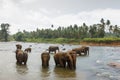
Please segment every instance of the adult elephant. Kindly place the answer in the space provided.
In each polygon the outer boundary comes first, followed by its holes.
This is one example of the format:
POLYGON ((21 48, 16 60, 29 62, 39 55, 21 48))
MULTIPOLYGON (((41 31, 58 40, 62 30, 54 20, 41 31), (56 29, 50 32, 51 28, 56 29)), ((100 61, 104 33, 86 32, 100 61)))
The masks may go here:
POLYGON ((56 66, 64 67, 65 69, 66 65, 66 58, 65 57, 66 53, 64 52, 58 52, 58 53, 54 55, 54 59, 56 66))
POLYGON ((84 55, 89 55, 89 47, 87 46, 82 46, 82 50, 83 49, 82 51, 84 52, 84 55))
POLYGON ((26 65, 28 57, 28 53, 25 51, 20 50, 22 49, 17 49, 16 52, 16 56, 17 64, 19 64, 21 65, 23 62, 25 66, 26 65))
POLYGON ((76 69, 76 64, 77 58, 76 60, 77 55, 76 52, 71 50, 72 51, 68 51, 68 52, 71 56, 73 61, 73 68, 76 69))
POLYGON ((89 55, 89 47, 85 46, 83 46, 81 47, 72 49, 72 51, 75 51, 77 55, 78 53, 80 56, 84 56, 89 55), (83 53, 85 54, 82 54, 83 53))
POLYGON ((16 48, 18 49, 22 49, 22 45, 20 44, 16 44, 16 48))
POLYGON ((74 67, 73 59, 70 53, 66 52, 58 52, 58 53, 54 55, 54 58, 56 66, 59 66, 65 68, 67 67, 71 69, 75 69, 73 68, 77 66, 75 65, 74 67))
POLYGON ((30 48, 27 48, 24 50, 30 53, 31 52, 31 48, 29 47, 30 48))
POLYGON ((50 56, 49 52, 44 52, 41 54, 42 66, 44 67, 48 67, 49 65, 50 56))
POLYGON ((48 48, 50 54, 50 52, 52 52, 56 53, 57 50, 59 53, 59 47, 57 46, 49 46, 49 50, 48 48))

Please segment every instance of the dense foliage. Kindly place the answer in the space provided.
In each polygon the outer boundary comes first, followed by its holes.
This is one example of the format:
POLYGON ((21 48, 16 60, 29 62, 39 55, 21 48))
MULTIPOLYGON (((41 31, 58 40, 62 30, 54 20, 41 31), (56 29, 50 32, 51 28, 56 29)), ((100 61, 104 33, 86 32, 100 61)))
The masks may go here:
POLYGON ((61 42, 67 43, 80 42, 80 40, 87 40, 84 38, 95 38, 93 39, 100 38, 107 38, 109 37, 120 38, 120 27, 116 25, 112 25, 110 21, 111 20, 106 20, 106 21, 102 18, 99 23, 88 26, 87 24, 83 23, 83 25, 80 25, 80 26, 76 24, 72 25, 65 27, 67 26, 63 27, 59 26, 58 28, 53 29, 54 27, 54 25, 51 25, 51 28, 47 29, 42 29, 38 28, 34 31, 29 31, 31 32, 24 30, 22 32, 20 31, 19 31, 15 34, 10 36, 9 33, 9 26, 11 26, 7 23, 3 23, 1 24, 0 37, 0 41, 8 41, 10 39, 18 41, 22 41, 37 42, 56 42, 63 43, 61 42))
POLYGON ((48 40, 47 39, 51 40, 49 39, 54 39, 58 38, 58 43, 61 40, 63 40, 64 43, 67 38, 67 42, 70 39, 77 39, 81 40, 85 38, 97 38, 112 37, 120 37, 120 28, 116 25, 111 25, 111 22, 109 20, 105 21, 104 21, 103 17, 100 21, 100 23, 91 25, 89 26, 84 23, 82 24, 84 25, 79 26, 75 24, 76 25, 72 25, 65 27, 59 27, 56 29, 51 29, 55 26, 53 25, 52 24, 50 29, 41 29, 37 28, 36 31, 33 31, 29 32, 25 30, 23 32, 19 32, 15 34, 14 35, 14 39, 18 41, 35 41, 40 42, 42 40, 43 42, 43 38, 44 39, 48 40))

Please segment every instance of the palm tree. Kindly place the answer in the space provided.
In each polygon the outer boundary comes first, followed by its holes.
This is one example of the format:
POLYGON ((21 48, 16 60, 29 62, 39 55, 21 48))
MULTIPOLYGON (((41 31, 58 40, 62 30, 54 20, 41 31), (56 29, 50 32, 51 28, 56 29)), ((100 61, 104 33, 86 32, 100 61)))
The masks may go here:
POLYGON ((107 29, 109 29, 109 34, 110 32, 110 28, 112 27, 108 25, 110 25, 110 20, 107 20, 106 25, 107 25, 107 29))

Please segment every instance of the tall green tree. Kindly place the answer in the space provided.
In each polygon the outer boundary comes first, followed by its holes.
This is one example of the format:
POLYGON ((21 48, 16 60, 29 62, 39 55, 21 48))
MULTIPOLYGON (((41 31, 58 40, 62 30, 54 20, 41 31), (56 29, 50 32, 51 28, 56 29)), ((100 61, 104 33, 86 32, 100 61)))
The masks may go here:
POLYGON ((9 26, 11 26, 7 23, 2 23, 1 26, 1 35, 2 33, 1 37, 3 41, 8 41, 9 31, 9 26))

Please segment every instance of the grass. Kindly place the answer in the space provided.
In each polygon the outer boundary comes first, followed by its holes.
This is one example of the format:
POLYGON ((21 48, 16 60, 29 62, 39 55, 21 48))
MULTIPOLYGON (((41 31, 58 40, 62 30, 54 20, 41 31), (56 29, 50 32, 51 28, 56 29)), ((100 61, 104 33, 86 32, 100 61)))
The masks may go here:
POLYGON ((86 42, 99 43, 107 43, 116 42, 120 42, 120 38, 86 38, 82 40, 82 42, 86 42))

